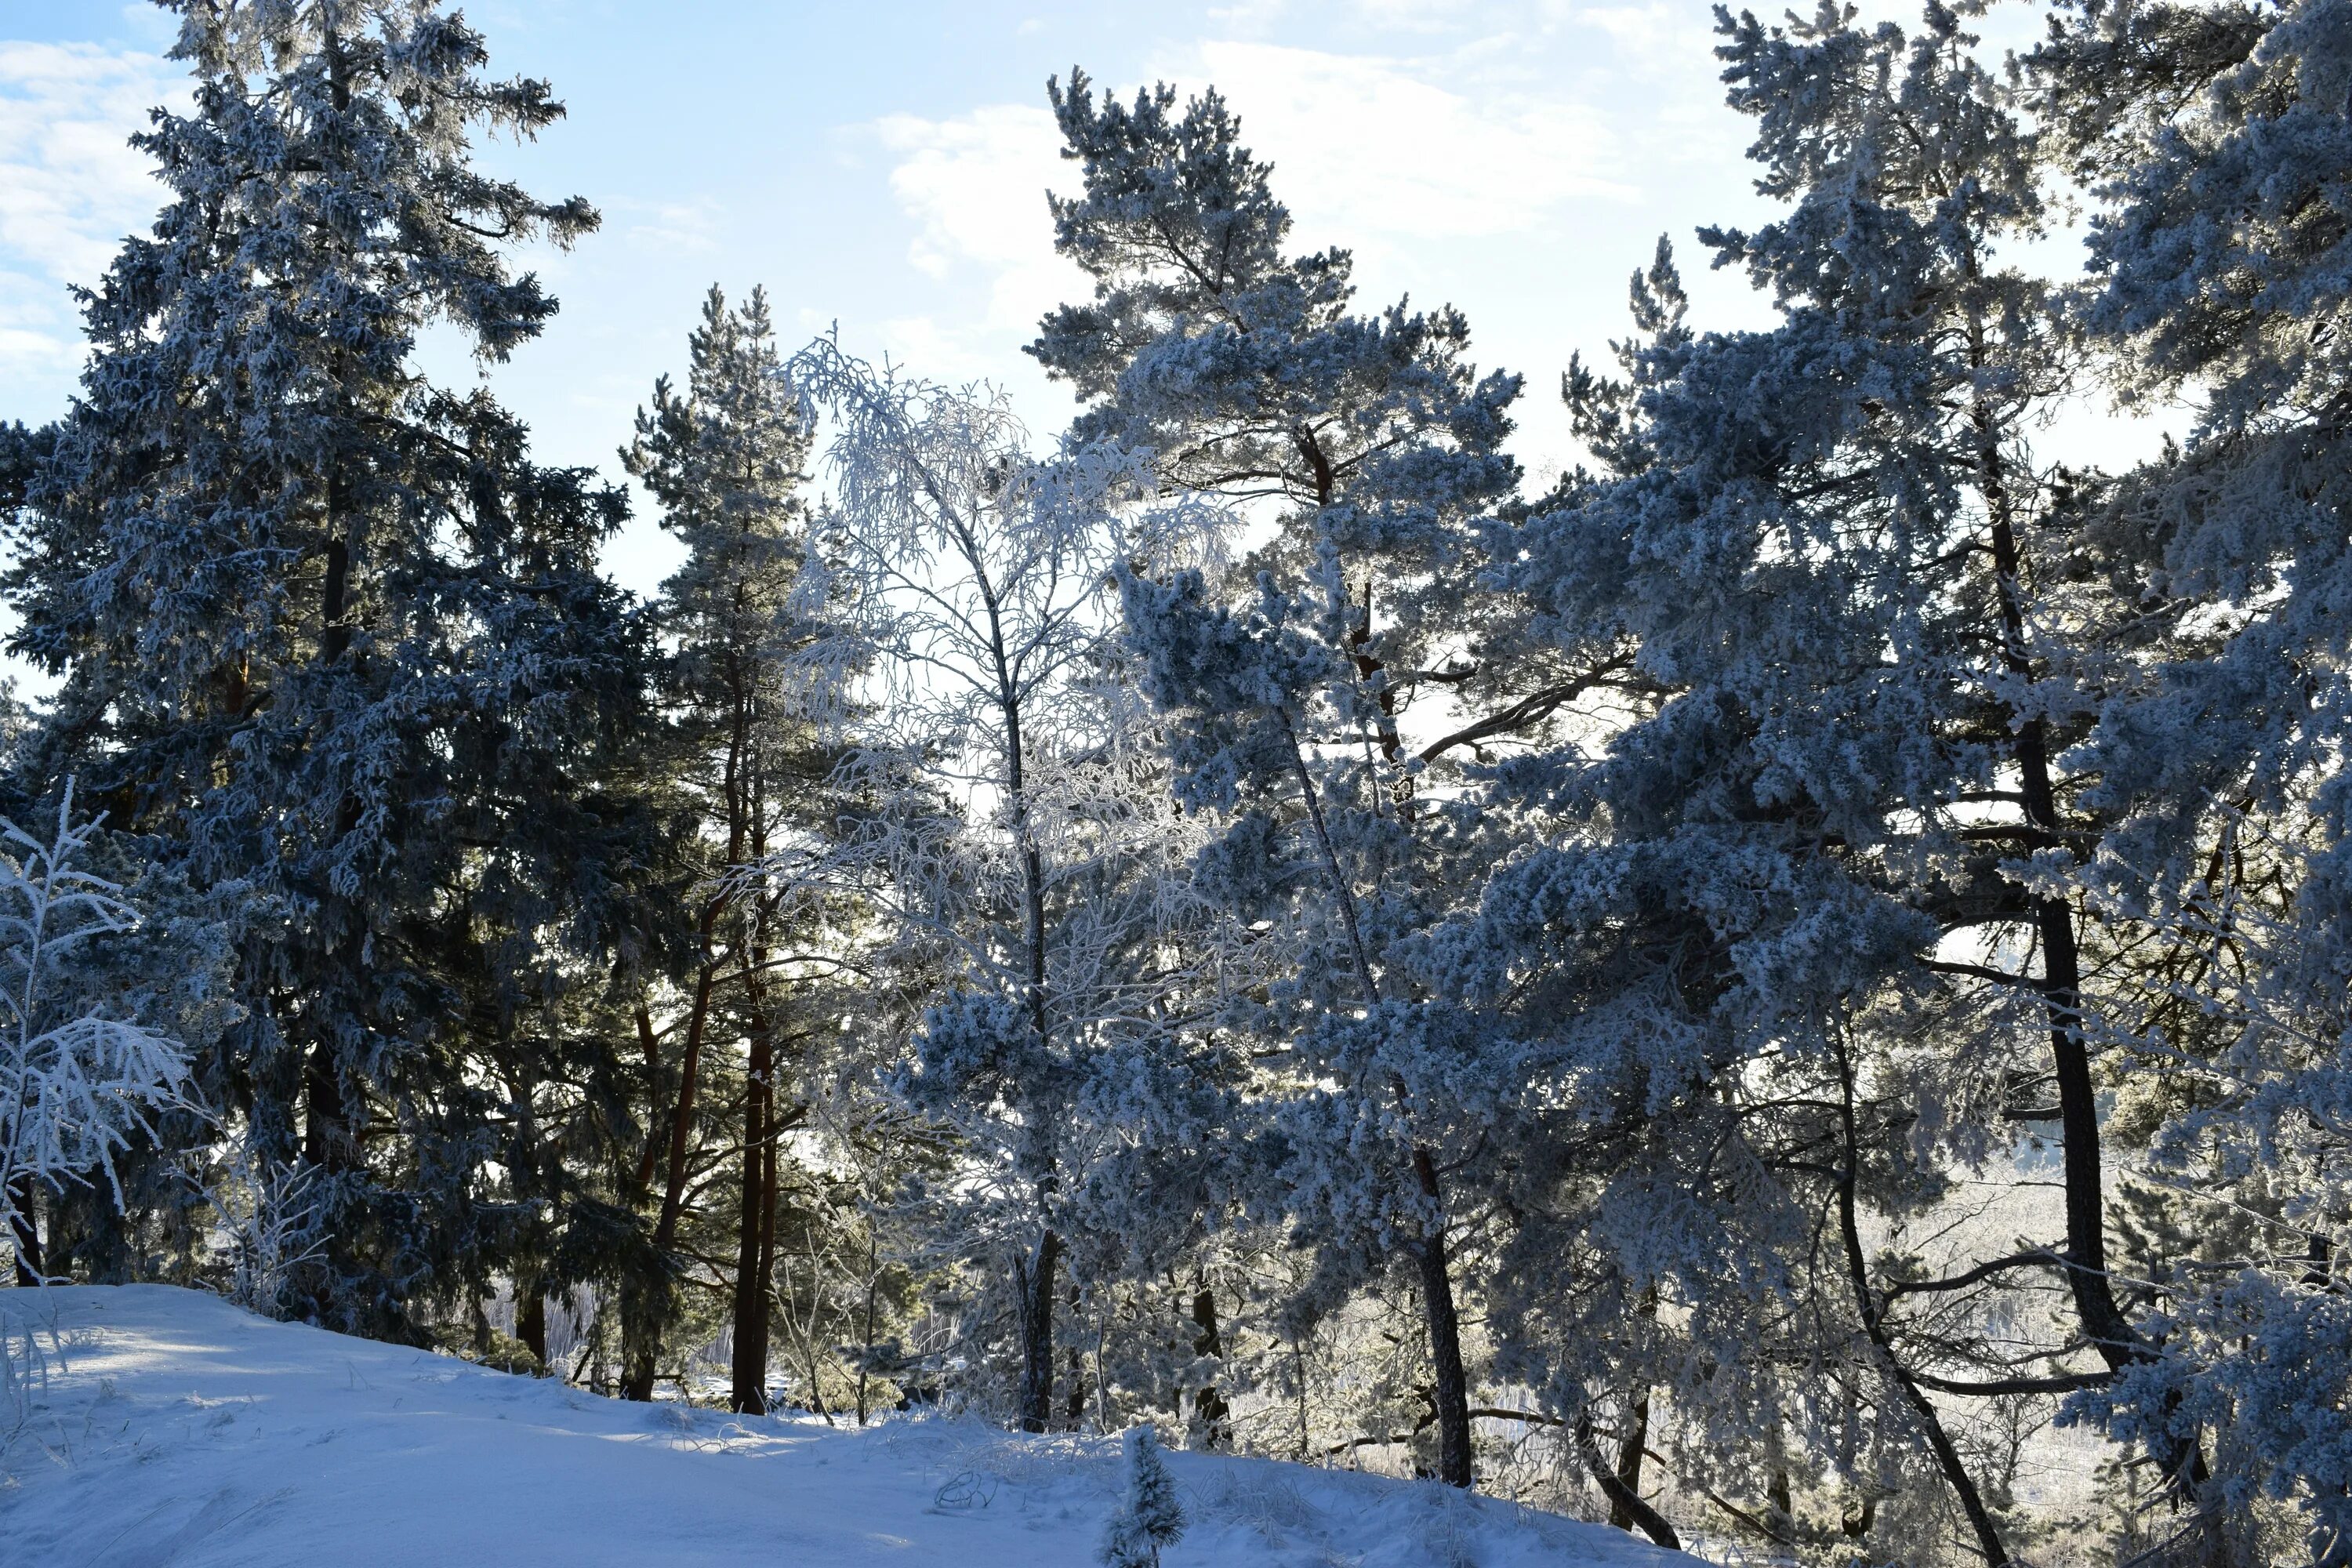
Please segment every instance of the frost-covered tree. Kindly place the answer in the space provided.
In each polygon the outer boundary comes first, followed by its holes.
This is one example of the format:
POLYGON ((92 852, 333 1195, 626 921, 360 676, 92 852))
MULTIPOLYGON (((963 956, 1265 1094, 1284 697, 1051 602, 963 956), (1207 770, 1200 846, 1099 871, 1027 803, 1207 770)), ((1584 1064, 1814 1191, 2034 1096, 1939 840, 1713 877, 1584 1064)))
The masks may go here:
POLYGON ((2063 11, 2030 64, 2041 110, 2078 174, 2097 189, 2084 320, 2115 382, 2133 402, 2196 410, 2186 441, 2100 490, 2090 511, 2097 549, 2138 587, 2147 658, 2137 679, 2106 690, 2074 763, 2093 782, 2085 799, 2113 824, 2068 879, 2101 919, 2145 932, 2141 997, 2105 1019, 2112 1049, 2133 1064, 2117 1116, 2149 1155, 2128 1186, 2127 1268, 2168 1323, 2158 1353, 2083 1402, 2121 1436, 2154 1447, 2197 1432, 2236 1560, 2342 1561, 2352 1549, 2352 1473, 2347 1470, 2352 1332, 2340 1265, 2352 1212, 2342 1170, 2347 974, 2352 974, 2352 903, 2346 896, 2347 594, 2352 587, 2352 362, 2344 333, 2352 321, 2352 8, 2332 0, 2275 5, 2086 5, 2063 11))
POLYGON ((207 1100, 248 1121, 268 1157, 318 1164, 333 1244, 309 1283, 314 1312, 383 1333, 421 1334, 414 1297, 475 1288, 549 1205, 564 1219, 570 1194, 505 1192, 519 1161, 496 1131, 562 1121, 592 1142, 612 1055, 571 1031, 531 1026, 641 945, 642 809, 621 778, 643 710, 646 639, 620 595, 595 574, 593 551, 622 516, 622 499, 583 473, 533 466, 521 428, 482 391, 436 388, 415 364, 419 333, 446 328, 493 363, 537 333, 556 308, 533 278, 512 273, 507 250, 537 236, 566 244, 595 223, 583 202, 541 203, 472 164, 478 133, 532 134, 562 113, 540 82, 491 80, 480 37, 442 6, 393 0, 189 4, 173 52, 195 77, 192 110, 159 113, 139 139, 171 195, 150 236, 129 240, 84 309, 91 352, 81 394, 34 479, 5 590, 18 619, 12 647, 61 679, 21 763, 30 777, 80 770, 87 792, 198 892, 238 890, 233 997, 245 1016, 196 1065, 207 1100))
POLYGON ((1125 1497, 1108 1524, 1096 1557, 1106 1568, 1158 1568, 1161 1551, 1181 1539, 1185 1524, 1183 1510, 1163 1458, 1156 1429, 1149 1422, 1129 1428, 1121 1439, 1125 1473, 1125 1497))
POLYGON ((1457 897, 1454 823, 1444 804, 1458 760, 1484 745, 1528 738, 1607 672, 1566 667, 1540 642, 1496 640, 1474 583, 1478 521, 1511 496, 1517 468, 1502 448, 1518 378, 1475 371, 1458 311, 1358 313, 1347 252, 1286 253, 1290 218, 1222 99, 1211 91, 1182 108, 1168 87, 1098 104, 1083 74, 1051 97, 1083 190, 1054 203, 1057 247, 1095 279, 1094 299, 1051 313, 1030 352, 1083 400, 1074 436, 1146 451, 1161 483, 1214 496, 1272 524, 1269 542, 1224 579, 1128 580, 1128 612, 1176 739, 1181 789, 1190 805, 1225 817, 1229 830, 1199 875, 1234 906, 1304 940, 1303 959, 1254 1020, 1289 1070, 1283 1089, 1257 1097, 1283 1151, 1266 1187, 1293 1194, 1289 1216, 1325 1264, 1298 1310, 1326 1312, 1382 1269, 1408 1265, 1422 1289, 1440 1476, 1458 1486, 1471 1482, 1469 1395, 1448 1249, 1456 1224, 1439 1168, 1461 1165, 1479 1141, 1448 1079, 1472 1065, 1448 1016, 1398 970, 1397 952, 1457 897))
MULTIPOLYGON (((1948 1499, 1960 1537, 1993 1563, 2011 1557, 1984 1413, 2001 1401, 2126 1384, 2161 1356, 2162 1318, 2134 1315, 2110 1257, 2102 1076, 2127 1070, 2102 1047, 2140 931, 2105 922, 2070 883, 2114 824, 2081 742, 2102 700, 2137 679, 2151 636, 2140 580, 2092 523, 2095 481, 2034 448, 2042 420, 2085 374, 2061 295, 2019 259, 2047 224, 2053 154, 1954 11, 1930 5, 1916 33, 1831 5, 1777 27, 1727 15, 1720 25, 1732 104, 1756 119, 1759 188, 1786 208, 1757 232, 1702 231, 1719 265, 1742 268, 1780 310, 1768 331, 1696 334, 1668 256, 1638 279, 1622 380, 1572 371, 1567 396, 1601 468, 1490 540, 1495 582, 1519 596, 1529 624, 1590 658, 1631 647, 1648 694, 1594 746, 1566 747, 1497 769, 1486 811, 1523 815, 1540 840, 1489 880, 1481 914, 1432 946, 1431 984, 1484 1003, 1511 1040, 1509 1073, 1576 1109, 1522 1165, 1499 1321, 1521 1373, 1570 1402, 1616 1387, 1622 1423, 1664 1383, 1686 1426, 1674 1447, 1699 1476, 1738 1456, 1758 1518, 1793 1536, 1782 1460, 1791 1443, 1821 1458, 1841 1531, 1874 1542, 1940 1531, 1927 1482, 1948 1499), (2020 1199, 1990 1237, 1952 1221, 1970 1181, 2017 1179, 2013 1152, 2035 1137, 2057 1146, 2062 1201, 2046 1213, 2020 1199)), ((2177 1491, 2211 1509, 2192 1427, 2160 1406, 2137 1432, 2177 1491)))
MULTIPOLYGON (((1017 1324, 1019 1423, 1033 1431, 1055 1423, 1054 1326, 1074 1218, 1106 1138, 1129 1148, 1155 1137, 1152 1095, 1191 991, 1178 977, 1214 959, 1217 910, 1182 874, 1193 837, 1168 810, 1148 715, 1120 667, 1111 571, 1127 559, 1178 559, 1210 543, 1215 519, 1192 507, 1153 505, 1150 476, 1126 453, 1097 444, 1038 459, 1000 396, 947 389, 855 360, 824 338, 790 363, 791 378, 832 423, 825 468, 832 496, 803 590, 833 625, 800 662, 847 751, 834 777, 850 808, 821 857, 776 857, 777 878, 861 888, 879 929, 878 960, 898 974, 934 977, 905 993, 919 1017, 905 1092, 960 1131, 971 1164, 955 1191, 964 1247, 1006 1258, 1017 1324)), ((1178 1205, 1181 1191, 1126 1196, 1178 1205)))
MULTIPOLYGON (((702 875, 678 1007, 646 1041, 676 1040, 675 1067, 656 1088, 669 1097, 648 1140, 642 1169, 659 1175, 653 1246, 664 1254, 677 1247, 695 1163, 709 1157, 697 1138, 708 1052, 743 1040, 740 1118, 727 1139, 739 1151, 734 1242, 732 1400, 739 1411, 765 1410, 781 1142, 786 1120, 797 1121, 789 1059, 778 1057, 778 1042, 809 1037, 792 1024, 785 915, 774 893, 731 873, 782 849, 786 838, 825 830, 827 755, 818 748, 796 690, 793 658, 814 633, 791 605, 806 551, 806 515, 796 493, 805 477, 811 435, 803 405, 783 372, 762 292, 732 310, 714 286, 689 343, 689 371, 682 390, 660 381, 623 460, 661 507, 663 526, 687 548, 687 559, 664 586, 660 610, 669 647, 667 696, 676 717, 675 782, 695 802, 702 875)), ((624 1383, 630 1397, 649 1398, 657 1352, 655 1322, 644 1322, 624 1383)))
POLYGON ((0 1220, 5 1220, 19 1285, 46 1279, 35 1195, 76 1185, 102 1188, 101 1198, 121 1205, 122 1157, 194 1111, 189 1046, 155 1026, 157 993, 178 993, 176 1015, 201 1002, 206 972, 200 961, 178 980, 125 970, 121 951, 145 920, 121 886, 91 869, 100 819, 77 821, 71 780, 61 790, 55 828, 42 838, 0 817, 0 1220))

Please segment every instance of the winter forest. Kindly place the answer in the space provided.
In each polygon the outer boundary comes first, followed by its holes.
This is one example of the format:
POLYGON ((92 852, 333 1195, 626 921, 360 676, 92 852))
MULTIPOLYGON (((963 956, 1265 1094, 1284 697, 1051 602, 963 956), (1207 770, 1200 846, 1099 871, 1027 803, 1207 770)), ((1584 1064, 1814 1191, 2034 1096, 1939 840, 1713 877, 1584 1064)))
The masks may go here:
POLYGON ((1050 1438, 1126 1437, 1134 1491, 1099 1560, 1144 1565, 1176 1540, 1162 1447, 1423 1478, 1733 1563, 2345 1565, 2352 1557, 2352 0, 2056 0, 2018 48, 1981 37, 1991 0, 1716 17, 1716 62, 1771 221, 1640 240, 1622 335, 1563 365, 1486 366, 1460 311, 1360 294, 1348 249, 1306 250, 1244 116, 1213 90, 1109 90, 1076 67, 1043 84, 1066 161, 1033 222, 1093 285, 1038 321, 1027 353, 1080 410, 1066 428, 1028 428, 995 384, 932 377, 838 329, 803 341, 761 290, 715 288, 602 470, 541 464, 496 384, 558 310, 520 247, 597 245, 598 211, 485 172, 485 144, 563 135, 560 97, 443 0, 163 0, 194 95, 139 136, 169 201, 82 297, 81 390, 50 424, 0 426, 7 650, 47 678, 0 712, 0 1215, 17 1287, 171 1283, 297 1321, 609 1395, 855 1427, 937 1415, 1050 1438), (634 505, 683 551, 656 595, 623 591, 599 556, 634 505), (2065 432, 2148 408, 2179 413, 2160 453, 2112 472, 2065 432), (1507 446, 1529 405, 1562 398, 1581 460, 1539 484, 1507 446), (1769 326, 1711 325, 1684 284, 1713 268, 1760 290, 1769 326), (419 344, 454 334, 486 374, 436 380, 419 344))

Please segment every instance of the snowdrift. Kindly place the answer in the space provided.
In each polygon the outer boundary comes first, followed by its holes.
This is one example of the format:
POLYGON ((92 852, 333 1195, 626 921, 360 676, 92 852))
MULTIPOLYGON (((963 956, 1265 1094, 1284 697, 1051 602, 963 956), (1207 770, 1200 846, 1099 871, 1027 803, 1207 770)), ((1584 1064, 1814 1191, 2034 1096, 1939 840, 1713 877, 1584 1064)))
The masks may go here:
MULTIPOLYGON (((857 1432, 803 1420, 742 1418, 670 1405, 630 1405, 442 1357, 261 1319, 198 1291, 139 1286, 0 1291, 12 1377, 0 1400, 0 1563, 29 1568, 251 1568, 390 1565, 788 1564, 1055 1568, 1088 1564, 1119 1484, 1115 1442, 1010 1436, 971 1422, 898 1419, 857 1432)), ((1419 1484, 1264 1461, 1181 1453, 1169 1457, 1192 1525, 1165 1568, 1581 1568, 1694 1563, 1613 1531, 1419 1484)))

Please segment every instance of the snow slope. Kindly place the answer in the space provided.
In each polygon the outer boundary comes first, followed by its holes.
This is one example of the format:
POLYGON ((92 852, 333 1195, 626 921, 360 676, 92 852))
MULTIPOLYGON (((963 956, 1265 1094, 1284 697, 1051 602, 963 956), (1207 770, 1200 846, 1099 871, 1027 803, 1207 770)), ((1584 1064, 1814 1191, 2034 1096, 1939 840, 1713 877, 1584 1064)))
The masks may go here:
MULTIPOLYGON (((955 1568, 1057 1568, 1088 1563, 1118 1482, 1112 1442, 1010 1436, 966 1421, 895 1420, 861 1432, 794 1420, 746 1419, 669 1405, 629 1405, 434 1355, 256 1318, 213 1297, 166 1286, 0 1290, 0 1321, 22 1373, 29 1328, 47 1364, 31 1386, 0 1390, 0 1564, 58 1568, 411 1564, 849 1565, 952 1563, 955 1568)), ((1592 1568, 1692 1563, 1616 1532, 1417 1484, 1264 1461, 1171 1455, 1192 1526, 1166 1568, 1592 1568)))

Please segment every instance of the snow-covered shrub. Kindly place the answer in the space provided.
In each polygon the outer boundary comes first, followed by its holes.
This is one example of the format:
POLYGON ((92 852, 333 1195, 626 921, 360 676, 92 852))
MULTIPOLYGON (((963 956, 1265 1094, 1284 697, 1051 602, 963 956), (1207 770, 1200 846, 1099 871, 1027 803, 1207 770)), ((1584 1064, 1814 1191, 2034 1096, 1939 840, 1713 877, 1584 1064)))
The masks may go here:
POLYGON ((323 1255, 324 1197, 317 1189, 319 1168, 306 1163, 289 1163, 270 1159, 247 1136, 230 1145, 223 1175, 205 1194, 219 1219, 229 1271, 225 1294, 236 1303, 265 1315, 277 1316, 283 1311, 296 1268, 323 1255))

